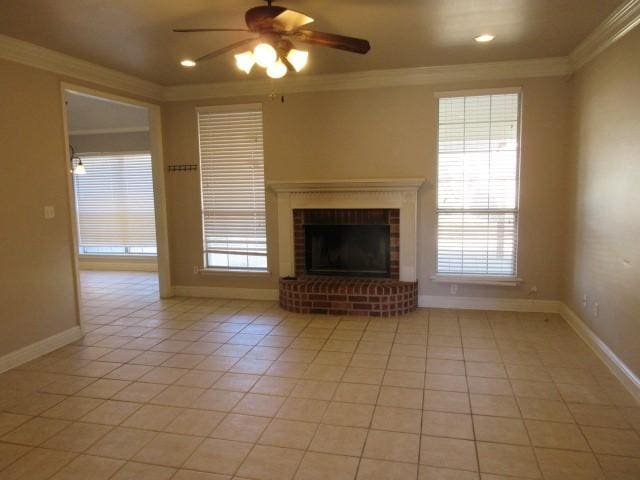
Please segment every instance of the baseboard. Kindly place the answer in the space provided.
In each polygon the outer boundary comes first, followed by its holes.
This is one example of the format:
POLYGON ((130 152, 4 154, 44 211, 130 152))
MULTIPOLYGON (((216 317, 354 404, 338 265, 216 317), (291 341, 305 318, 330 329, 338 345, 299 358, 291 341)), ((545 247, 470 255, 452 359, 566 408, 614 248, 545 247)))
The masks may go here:
POLYGON ((498 298, 476 297, 442 296, 419 295, 418 302, 419 307, 432 308, 463 309, 505 311, 537 312, 550 313, 560 313, 560 302, 555 300, 520 299, 516 298, 498 298))
POLYGON ((80 326, 76 326, 22 348, 0 357, 0 373, 16 367, 78 340, 83 336, 82 331, 80 326))
POLYGON ((572 328, 593 351, 618 379, 640 404, 640 379, 611 349, 596 333, 592 331, 588 325, 566 304, 561 303, 560 313, 565 320, 572 328))
POLYGON ((214 287, 192 286, 172 286, 173 295, 182 296, 209 298, 219 298, 270 301, 276 300, 280 297, 277 289, 238 288, 230 287, 214 287))
POLYGON ((599 358, 611 371, 640 404, 640 379, 611 349, 608 345, 593 332, 571 308, 561 301, 546 300, 470 297, 419 295, 419 307, 434 308, 463 309, 503 311, 539 312, 548 313, 559 313, 567 323, 576 333, 594 352, 599 358))

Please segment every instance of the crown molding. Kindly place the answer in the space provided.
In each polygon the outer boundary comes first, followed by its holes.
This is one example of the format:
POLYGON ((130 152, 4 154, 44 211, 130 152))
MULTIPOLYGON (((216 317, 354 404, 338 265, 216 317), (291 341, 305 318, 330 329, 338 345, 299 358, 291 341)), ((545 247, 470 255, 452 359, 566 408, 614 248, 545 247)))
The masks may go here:
POLYGON ((569 57, 570 65, 574 71, 580 68, 640 24, 640 0, 628 0, 619 7, 582 41, 572 52, 569 57))
POLYGON ((155 83, 80 59, 4 35, 0 34, 0 58, 59 74, 64 76, 89 82, 155 100, 161 100, 163 88, 155 83))
POLYGON ((435 84, 456 82, 510 79, 566 75, 572 73, 567 57, 555 57, 536 59, 455 65, 380 70, 346 73, 289 77, 279 81, 267 80, 252 80, 189 85, 164 86, 96 64, 4 35, 0 34, 0 58, 56 73, 64 76, 89 82, 158 101, 174 101, 268 95, 276 90, 278 94, 320 91, 353 90, 357 89, 435 84))
POLYGON ((456 82, 509 79, 567 75, 572 72, 567 57, 552 57, 549 58, 468 64, 381 70, 348 73, 289 77, 275 82, 271 80, 253 80, 164 87, 164 99, 168 101, 179 101, 200 99, 266 95, 275 91, 277 94, 319 91, 330 91, 388 87, 425 85, 456 82))

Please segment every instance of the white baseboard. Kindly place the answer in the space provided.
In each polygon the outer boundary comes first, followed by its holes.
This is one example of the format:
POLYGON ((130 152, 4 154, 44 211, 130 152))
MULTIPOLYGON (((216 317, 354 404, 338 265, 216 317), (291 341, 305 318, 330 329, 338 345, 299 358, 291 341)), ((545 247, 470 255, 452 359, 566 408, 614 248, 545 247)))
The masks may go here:
POLYGON ((560 313, 560 302, 555 300, 546 300, 506 298, 468 297, 419 295, 418 302, 419 307, 432 308, 463 309, 505 311, 537 312, 550 313, 560 313))
POLYGON ((0 357, 0 373, 16 367, 71 343, 81 338, 83 334, 80 326, 76 326, 10 353, 0 357))
POLYGON ((232 287, 214 287, 192 286, 172 286, 173 295, 182 296, 209 298, 221 298, 234 299, 270 301, 279 299, 279 289, 236 288, 232 287))
POLYGON ((559 313, 568 324, 576 333, 594 352, 640 404, 640 379, 611 349, 605 342, 601 339, 563 302, 552 300, 539 300, 473 297, 439 296, 420 295, 418 301, 419 307, 505 311, 559 313))
POLYGON ((603 340, 599 338, 575 312, 570 307, 563 303, 561 303, 560 313, 565 320, 572 328, 593 351, 627 389, 636 400, 640 403, 640 379, 611 349, 603 340))

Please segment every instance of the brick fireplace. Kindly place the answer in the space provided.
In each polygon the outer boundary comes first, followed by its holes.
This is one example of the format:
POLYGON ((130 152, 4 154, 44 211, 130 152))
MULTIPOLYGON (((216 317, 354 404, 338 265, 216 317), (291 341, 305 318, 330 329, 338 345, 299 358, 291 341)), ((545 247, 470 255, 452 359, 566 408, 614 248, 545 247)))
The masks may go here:
POLYGON ((416 230, 417 191, 423 179, 400 180, 352 180, 329 182, 272 182, 268 186, 278 194, 280 275, 280 303, 283 308, 295 312, 346 315, 390 316, 408 313, 417 307, 416 254, 416 230))

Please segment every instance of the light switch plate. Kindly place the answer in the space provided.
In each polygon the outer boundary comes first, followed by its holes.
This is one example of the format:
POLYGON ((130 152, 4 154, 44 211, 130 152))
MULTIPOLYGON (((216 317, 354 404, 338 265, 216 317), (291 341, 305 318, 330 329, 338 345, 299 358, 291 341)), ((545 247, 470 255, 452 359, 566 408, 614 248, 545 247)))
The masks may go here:
POLYGON ((45 206, 44 209, 44 218, 47 219, 53 219, 55 216, 55 211, 54 206, 45 206))

